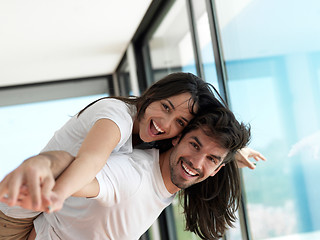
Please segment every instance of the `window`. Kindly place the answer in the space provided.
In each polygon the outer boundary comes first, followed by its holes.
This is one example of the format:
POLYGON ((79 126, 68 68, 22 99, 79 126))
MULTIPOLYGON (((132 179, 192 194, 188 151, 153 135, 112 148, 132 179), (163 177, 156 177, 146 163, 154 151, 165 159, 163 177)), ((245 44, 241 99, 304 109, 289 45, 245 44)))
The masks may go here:
POLYGON ((194 14, 195 27, 196 33, 196 37, 198 41, 199 47, 199 55, 202 67, 203 75, 203 79, 210 83, 218 89, 218 84, 216 68, 214 58, 212 42, 210 31, 209 21, 206 6, 205 0, 192 0, 191 3, 192 10, 194 14))
POLYGON ((120 89, 120 96, 126 96, 133 95, 131 85, 130 78, 129 67, 126 55, 125 55, 123 60, 120 65, 119 70, 117 75, 120 89))
POLYGON ((148 51, 151 68, 151 83, 158 80, 172 72, 179 72, 177 71, 196 73, 195 63, 191 35, 189 27, 186 5, 185 1, 175 1, 159 25, 152 34, 145 47, 148 51))
POLYGON ((89 96, 47 101, 34 103, 22 104, 4 107, 0 107, 0 135, 1 157, 0 180, 9 172, 18 166, 22 161, 31 156, 38 154, 50 139, 53 135, 55 131, 59 129, 62 125, 89 103, 99 98, 108 95, 103 94, 89 96))
POLYGON ((316 150, 320 147, 320 56, 319 45, 320 35, 314 34, 320 31, 319 25, 315 23, 320 21, 318 10, 320 6, 320 1, 289 1, 215 0, 216 5, 228 78, 227 82, 232 110, 244 121, 250 123, 252 128, 252 140, 251 147, 261 151, 269 160, 265 163, 259 163, 254 171, 247 169, 243 170, 245 192, 247 200, 248 221, 253 239, 292 239, 296 237, 300 239, 320 239, 320 189, 317 184, 320 167, 320 157, 316 150))
MULTIPOLYGON (((149 85, 173 72, 190 72, 196 75, 197 73, 195 62, 193 45, 189 22, 186 1, 172 1, 172 5, 170 5, 165 14, 161 16, 161 19, 157 19, 153 25, 154 26, 148 34, 143 49, 144 57, 144 61, 146 65, 148 86, 149 85)), ((184 217, 179 206, 179 200, 176 198, 172 205, 167 208, 163 214, 161 214, 159 222, 162 230, 159 231, 163 234, 168 234, 169 239, 197 239, 194 234, 184 231, 184 217)), ((155 238, 157 236, 150 231, 149 232, 150 236, 155 238)))

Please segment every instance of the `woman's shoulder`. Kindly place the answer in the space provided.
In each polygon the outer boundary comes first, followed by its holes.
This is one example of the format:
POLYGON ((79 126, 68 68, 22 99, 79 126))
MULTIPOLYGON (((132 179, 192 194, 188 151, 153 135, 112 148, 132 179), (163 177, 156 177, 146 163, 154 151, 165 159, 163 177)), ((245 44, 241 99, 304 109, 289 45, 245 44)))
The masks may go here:
POLYGON ((107 98, 103 98, 97 101, 96 104, 98 103, 105 104, 114 104, 118 105, 125 106, 128 104, 126 103, 122 100, 116 98, 110 97, 105 97, 107 98))
POLYGON ((132 112, 135 112, 136 107, 133 105, 125 102, 119 99, 113 98, 104 98, 99 100, 93 104, 88 109, 92 108, 92 111, 99 111, 113 112, 111 111, 119 112, 123 112, 128 113, 133 116, 132 112))

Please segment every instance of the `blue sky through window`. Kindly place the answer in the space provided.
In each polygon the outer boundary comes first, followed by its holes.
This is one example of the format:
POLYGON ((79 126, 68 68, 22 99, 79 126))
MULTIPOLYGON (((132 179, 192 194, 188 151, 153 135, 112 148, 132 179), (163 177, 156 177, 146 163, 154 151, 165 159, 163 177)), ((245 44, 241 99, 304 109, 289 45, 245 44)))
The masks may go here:
POLYGON ((49 101, 25 104, 3 107, 0 108, 0 146, 1 150, 0 171, 0 180, 10 171, 19 165, 22 161, 31 156, 39 153, 53 135, 55 131, 59 129, 66 121, 89 103, 97 99, 107 95, 94 95, 92 96, 88 96, 49 101))

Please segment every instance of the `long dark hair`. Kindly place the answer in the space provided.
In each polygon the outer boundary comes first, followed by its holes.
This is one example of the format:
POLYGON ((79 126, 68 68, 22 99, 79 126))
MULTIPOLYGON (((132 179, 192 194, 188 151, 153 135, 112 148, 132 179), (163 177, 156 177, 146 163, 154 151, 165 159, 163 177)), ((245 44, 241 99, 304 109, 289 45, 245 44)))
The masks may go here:
POLYGON ((168 75, 160 80, 156 82, 147 89, 141 96, 137 97, 136 96, 130 97, 118 97, 114 96, 101 98, 93 102, 88 105, 78 113, 78 116, 89 107, 98 101, 108 98, 114 98, 122 101, 129 104, 135 105, 137 108, 137 119, 140 119, 143 115, 146 109, 152 102, 164 99, 184 93, 190 93, 191 95, 189 107, 190 113, 194 115, 197 113, 196 108, 201 109, 202 102, 206 102, 208 98, 207 96, 211 96, 218 95, 219 100, 215 98, 217 102, 223 102, 223 100, 215 88, 210 84, 204 81, 200 78, 190 73, 177 72, 168 75))
POLYGON ((222 236, 227 228, 232 226, 236 219, 235 214, 239 204, 241 194, 238 168, 234 157, 238 149, 245 147, 248 143, 250 139, 250 127, 238 122, 231 111, 226 108, 215 108, 209 113, 194 118, 188 126, 184 130, 181 138, 189 131, 201 128, 206 135, 212 138, 224 148, 230 150, 224 160, 225 166, 221 168, 216 175, 205 180, 190 187, 180 191, 180 198, 183 200, 184 212, 186 220, 186 229, 195 233, 202 239, 216 239, 222 236))

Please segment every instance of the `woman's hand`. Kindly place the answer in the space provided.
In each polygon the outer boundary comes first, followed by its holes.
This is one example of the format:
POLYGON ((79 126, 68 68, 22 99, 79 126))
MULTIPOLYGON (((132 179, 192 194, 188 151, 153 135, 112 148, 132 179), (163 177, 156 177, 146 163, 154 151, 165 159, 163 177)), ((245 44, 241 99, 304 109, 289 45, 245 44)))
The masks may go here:
POLYGON ((246 147, 239 150, 238 151, 235 157, 239 168, 247 167, 251 169, 255 169, 255 163, 251 162, 249 159, 249 158, 253 158, 257 161, 261 160, 266 161, 266 158, 259 152, 247 147, 246 147))

